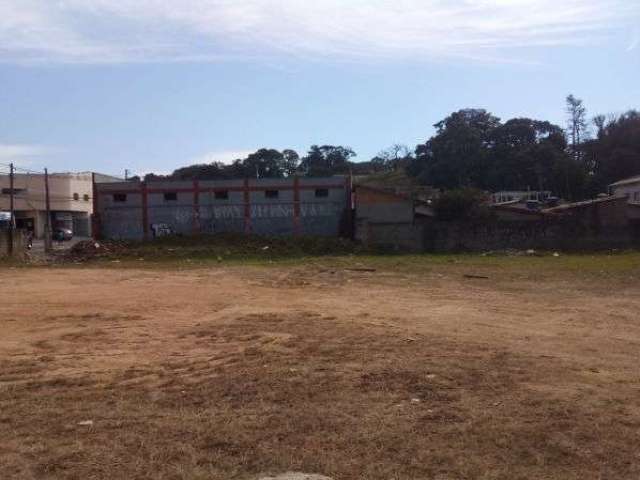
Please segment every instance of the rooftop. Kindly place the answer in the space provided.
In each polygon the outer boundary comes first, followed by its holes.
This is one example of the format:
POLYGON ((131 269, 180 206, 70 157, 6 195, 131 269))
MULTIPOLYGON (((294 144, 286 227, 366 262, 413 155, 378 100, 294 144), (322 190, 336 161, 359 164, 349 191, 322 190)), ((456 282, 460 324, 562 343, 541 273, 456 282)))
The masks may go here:
POLYGON ((636 176, 621 180, 610 185, 610 186, 614 187, 615 186, 621 186, 631 184, 640 183, 640 176, 636 176))
POLYGON ((591 206, 592 205, 622 200, 627 200, 627 196, 616 195, 618 196, 610 196, 583 201, 561 205, 556 207, 550 208, 543 210, 544 213, 555 213, 562 212, 567 210, 591 206))

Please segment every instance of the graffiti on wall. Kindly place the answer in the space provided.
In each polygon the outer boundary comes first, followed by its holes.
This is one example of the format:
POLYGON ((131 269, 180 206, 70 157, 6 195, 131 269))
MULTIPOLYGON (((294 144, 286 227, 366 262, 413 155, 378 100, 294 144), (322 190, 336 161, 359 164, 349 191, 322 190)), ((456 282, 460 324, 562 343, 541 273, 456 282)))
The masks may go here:
MULTIPOLYGON (((165 206, 150 206, 147 227, 149 233, 155 237, 173 233, 191 233, 194 228, 203 232, 224 231, 243 231, 245 218, 245 204, 220 205, 201 205, 197 209, 195 205, 182 205, 169 208, 165 206)), ((105 236, 112 238, 136 238, 142 236, 143 231, 142 220, 142 210, 138 207, 103 207, 102 229, 105 236)), ((280 231, 293 228, 297 205, 293 203, 269 204, 254 203, 249 205, 248 213, 249 219, 254 219, 261 224, 260 231, 273 228, 280 231), (291 219, 290 227, 285 227, 290 222, 277 222, 277 219, 291 219), (275 220, 270 224, 269 219, 275 220)), ((343 203, 333 202, 299 203, 299 218, 313 219, 314 218, 331 220, 339 218, 344 208, 343 203)), ((321 223, 320 229, 331 233, 334 228, 332 222, 327 224, 321 223)))
MULTIPOLYGON (((294 204, 252 204, 250 207, 250 218, 256 219, 265 218, 292 218, 294 215, 294 204)), ((206 219, 239 219, 244 218, 244 205, 210 206, 201 206, 201 218, 206 219)), ((311 203, 300 203, 300 215, 303 217, 312 217, 333 216, 340 211, 342 205, 338 204, 330 203, 315 204, 311 203)))

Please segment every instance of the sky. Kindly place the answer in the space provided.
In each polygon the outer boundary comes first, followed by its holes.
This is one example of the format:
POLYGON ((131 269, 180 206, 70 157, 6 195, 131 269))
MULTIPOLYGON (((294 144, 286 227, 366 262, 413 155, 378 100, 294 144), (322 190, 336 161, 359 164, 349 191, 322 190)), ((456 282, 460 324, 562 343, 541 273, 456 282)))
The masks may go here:
POLYGON ((287 0, 0 0, 0 165, 12 162, 26 169, 58 171, 95 171, 116 175, 170 172, 179 166, 216 161, 230 162, 260 148, 293 148, 303 155, 311 144, 345 145, 355 149, 361 162, 397 142, 413 148, 434 134, 433 124, 460 108, 484 108, 503 119, 525 116, 565 125, 564 99, 570 92, 583 99, 590 115, 640 109, 640 0, 287 0))

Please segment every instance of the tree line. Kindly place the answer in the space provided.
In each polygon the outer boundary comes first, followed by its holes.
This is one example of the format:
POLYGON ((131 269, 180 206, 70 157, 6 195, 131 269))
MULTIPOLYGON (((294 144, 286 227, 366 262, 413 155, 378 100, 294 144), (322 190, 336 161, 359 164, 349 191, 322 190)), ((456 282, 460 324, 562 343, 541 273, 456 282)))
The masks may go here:
POLYGON ((350 147, 329 145, 313 145, 303 157, 291 149, 280 150, 263 148, 230 164, 216 162, 179 168, 169 176, 147 175, 144 179, 209 180, 240 178, 284 178, 292 175, 313 176, 326 176, 343 174, 366 175, 393 170, 404 170, 420 184, 443 190, 469 188, 492 191, 511 190, 550 190, 554 195, 573 200, 592 197, 607 190, 608 185, 623 178, 640 174, 640 113, 634 110, 618 115, 587 117, 587 110, 581 100, 570 94, 566 100, 567 126, 563 128, 547 121, 528 118, 515 118, 504 121, 483 109, 464 109, 453 113, 434 125, 436 133, 412 151, 404 145, 394 145, 365 162, 355 162, 356 153, 350 147))
MULTIPOLYGON (((184 180, 212 180, 242 178, 285 178, 293 175, 312 176, 328 176, 342 174, 346 174, 368 168, 364 165, 351 160, 357 155, 351 148, 341 146, 325 145, 312 145, 306 156, 301 158, 297 152, 291 149, 279 150, 267 148, 262 148, 242 159, 238 159, 229 164, 218 162, 207 164, 199 164, 183 167, 176 170, 168 176, 149 174, 144 177, 145 181, 165 179, 184 180)), ((133 177, 132 180, 139 180, 139 177, 133 177)))
POLYGON ((588 122, 587 112, 581 100, 570 94, 567 98, 567 130, 550 122, 524 118, 509 119, 505 123, 484 109, 466 109, 455 112, 435 125, 436 134, 425 143, 418 146, 407 171, 424 184, 443 189, 474 188, 493 191, 508 190, 550 190, 556 195, 569 199, 582 199, 606 192, 608 185, 623 178, 640 174, 640 113, 633 110, 621 115, 597 116, 588 122), (592 126, 597 130, 595 136, 591 136, 592 126))

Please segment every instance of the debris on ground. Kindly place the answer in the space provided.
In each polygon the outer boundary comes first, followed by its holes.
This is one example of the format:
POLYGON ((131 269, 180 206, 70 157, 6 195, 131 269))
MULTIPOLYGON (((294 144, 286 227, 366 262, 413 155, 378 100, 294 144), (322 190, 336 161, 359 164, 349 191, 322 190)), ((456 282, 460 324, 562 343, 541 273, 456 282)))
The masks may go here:
MULTIPOLYGON (((307 237, 265 237, 254 235, 219 233, 221 234, 184 237, 176 236, 159 238, 152 241, 131 241, 111 240, 99 241, 91 240, 78 242, 61 257, 62 261, 79 262, 103 259, 118 260, 143 258, 148 261, 167 259, 189 259, 193 261, 200 259, 211 259, 220 262, 227 259, 270 258, 305 256, 339 255, 355 253, 361 249, 354 241, 341 238, 307 237)), ((363 269, 360 271, 370 271, 373 269, 363 269)))
POLYGON ((329 477, 315 474, 293 473, 284 473, 286 474, 279 475, 275 477, 262 477, 257 480, 333 480, 329 477))
POLYGON ((84 421, 78 422, 78 425, 81 426, 93 426, 94 424, 95 423, 91 420, 88 420, 84 421))
POLYGON ((471 279, 489 279, 490 277, 482 275, 468 274, 464 274, 464 278, 471 279))
POLYGON ((127 246, 125 242, 119 241, 98 242, 93 240, 88 240, 79 242, 72 246, 66 254, 66 259, 73 261, 83 261, 94 258, 105 258, 115 256, 126 252, 127 246))

